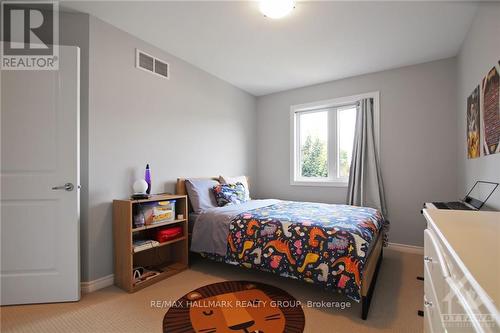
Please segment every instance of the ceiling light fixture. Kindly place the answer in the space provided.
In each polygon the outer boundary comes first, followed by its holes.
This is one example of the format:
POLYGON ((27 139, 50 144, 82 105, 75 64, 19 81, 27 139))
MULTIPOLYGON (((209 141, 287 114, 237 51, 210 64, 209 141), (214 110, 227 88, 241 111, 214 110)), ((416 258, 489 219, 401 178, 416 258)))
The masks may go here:
POLYGON ((295 0, 260 0, 260 10, 264 16, 274 19, 278 19, 283 17, 290 13, 295 7, 295 0))

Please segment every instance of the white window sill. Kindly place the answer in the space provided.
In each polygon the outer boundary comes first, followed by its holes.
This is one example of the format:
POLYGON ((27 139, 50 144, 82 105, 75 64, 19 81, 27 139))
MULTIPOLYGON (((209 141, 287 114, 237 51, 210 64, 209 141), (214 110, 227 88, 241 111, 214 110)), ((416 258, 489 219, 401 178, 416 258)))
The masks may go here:
POLYGON ((344 181, 340 180, 336 181, 330 180, 294 180, 290 182, 290 185, 295 186, 300 186, 319 187, 348 187, 348 181, 344 181))

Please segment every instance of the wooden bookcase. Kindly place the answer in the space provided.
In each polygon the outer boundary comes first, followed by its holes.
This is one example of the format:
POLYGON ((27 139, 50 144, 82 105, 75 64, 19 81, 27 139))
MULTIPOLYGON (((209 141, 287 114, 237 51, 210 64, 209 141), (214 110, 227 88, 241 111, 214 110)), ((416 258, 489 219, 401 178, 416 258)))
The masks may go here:
POLYGON ((140 200, 113 200, 113 207, 114 262, 114 280, 116 285, 129 292, 134 292, 180 272, 188 267, 188 212, 187 195, 155 195, 148 199, 140 200), (133 221, 134 214, 142 203, 176 200, 175 220, 134 228, 133 221), (181 225, 183 232, 182 237, 162 243, 158 246, 149 249, 134 253, 133 244, 133 238, 143 236, 147 239, 155 230, 168 225, 181 225), (162 271, 158 275, 134 285, 133 272, 134 267, 149 267, 162 271), (177 219, 179 214, 183 215, 183 219, 177 219))

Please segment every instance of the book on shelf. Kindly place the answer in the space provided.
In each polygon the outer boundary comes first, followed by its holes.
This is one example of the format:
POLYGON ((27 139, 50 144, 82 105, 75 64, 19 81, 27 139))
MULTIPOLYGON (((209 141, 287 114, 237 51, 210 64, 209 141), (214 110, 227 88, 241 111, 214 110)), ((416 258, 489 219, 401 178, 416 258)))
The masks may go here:
POLYGON ((149 249, 155 247, 159 246, 160 243, 158 241, 152 240, 134 240, 133 243, 133 249, 134 253, 149 249))

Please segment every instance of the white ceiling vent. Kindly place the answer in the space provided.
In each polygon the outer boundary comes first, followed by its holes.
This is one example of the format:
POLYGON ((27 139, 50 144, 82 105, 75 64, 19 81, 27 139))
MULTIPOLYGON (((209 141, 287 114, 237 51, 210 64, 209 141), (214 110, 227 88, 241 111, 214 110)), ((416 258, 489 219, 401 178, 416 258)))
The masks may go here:
POLYGON ((169 79, 169 64, 140 50, 136 48, 136 68, 152 73, 165 78, 169 79))

